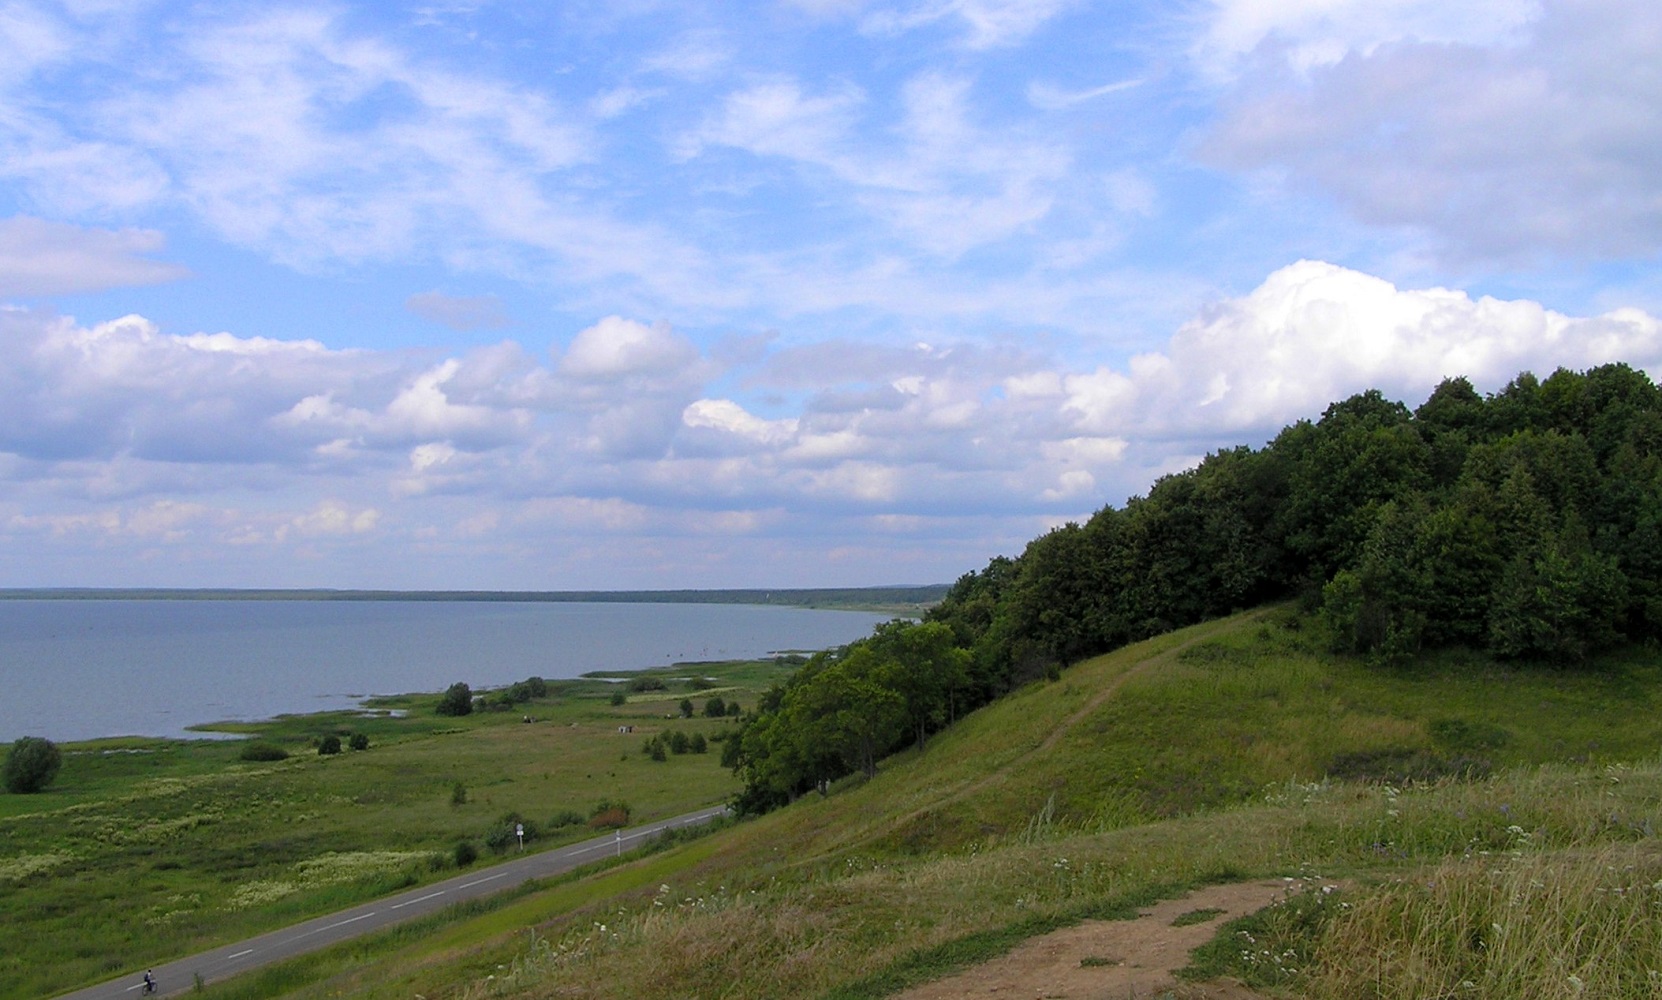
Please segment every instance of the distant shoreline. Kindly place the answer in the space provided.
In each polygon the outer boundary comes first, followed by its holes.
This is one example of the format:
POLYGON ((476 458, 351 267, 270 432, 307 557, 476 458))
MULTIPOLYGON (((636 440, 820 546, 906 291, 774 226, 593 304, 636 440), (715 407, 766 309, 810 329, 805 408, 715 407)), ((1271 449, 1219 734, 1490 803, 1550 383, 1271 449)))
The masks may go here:
POLYGON ((939 602, 951 587, 946 584, 853 588, 782 588, 585 591, 427 590, 370 590, 239 588, 0 588, 0 600, 176 600, 326 601, 578 603, 735 604, 853 610, 890 610, 915 614, 939 602))

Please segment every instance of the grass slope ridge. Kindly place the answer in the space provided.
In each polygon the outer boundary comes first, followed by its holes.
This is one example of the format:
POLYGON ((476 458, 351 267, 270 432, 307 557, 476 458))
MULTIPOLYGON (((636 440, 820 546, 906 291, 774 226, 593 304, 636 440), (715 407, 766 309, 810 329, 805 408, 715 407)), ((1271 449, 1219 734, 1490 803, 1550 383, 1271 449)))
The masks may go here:
POLYGON ((1662 673, 1654 653, 1630 652, 1574 673, 1520 671, 1460 653, 1386 673, 1326 653, 1327 638, 1279 607, 1196 626, 1091 660, 975 713, 918 752, 891 758, 873 781, 855 779, 696 845, 650 858, 652 880, 621 881, 628 867, 568 886, 565 898, 511 935, 497 931, 416 974, 372 961, 319 986, 368 997, 451 990, 465 997, 878 997, 991 957, 1032 935, 1212 881, 1321 875, 1355 883, 1342 903, 1324 895, 1228 930, 1208 970, 1311 996, 1550 995, 1649 996, 1660 970, 1655 948, 1637 957, 1592 933, 1657 904, 1658 860, 1662 673), (1490 930, 1510 896, 1539 883, 1536 899, 1490 930))

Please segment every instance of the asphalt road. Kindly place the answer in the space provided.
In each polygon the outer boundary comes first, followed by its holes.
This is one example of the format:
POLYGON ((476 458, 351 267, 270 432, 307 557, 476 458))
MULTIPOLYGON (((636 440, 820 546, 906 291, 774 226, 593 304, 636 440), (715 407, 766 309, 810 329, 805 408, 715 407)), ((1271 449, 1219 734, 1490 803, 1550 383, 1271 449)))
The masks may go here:
MULTIPOLYGON (((726 807, 715 807, 595 838, 555 850, 526 855, 492 867, 476 869, 468 873, 233 944, 153 967, 158 996, 180 995, 192 990, 197 974, 207 984, 432 913, 447 906, 512 888, 530 880, 556 875, 615 853, 621 854, 666 829, 704 823, 726 812, 726 807)), ((61 996, 58 1000, 136 1000, 140 996, 144 969, 137 969, 121 978, 61 996)))

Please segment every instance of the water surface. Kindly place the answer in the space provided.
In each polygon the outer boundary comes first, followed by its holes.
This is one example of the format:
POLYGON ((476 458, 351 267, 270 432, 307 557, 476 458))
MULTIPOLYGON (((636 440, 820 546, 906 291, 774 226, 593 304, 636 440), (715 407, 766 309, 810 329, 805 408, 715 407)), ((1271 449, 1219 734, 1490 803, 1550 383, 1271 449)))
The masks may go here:
POLYGON ((118 735, 183 736, 191 724, 354 707, 367 696, 439 690, 459 680, 477 688, 501 686, 532 675, 561 680, 599 669, 638 669, 689 661, 750 658, 777 652, 828 648, 860 638, 888 616, 869 613, 739 605, 422 601, 104 600, 0 600, 0 743, 28 734, 68 741, 118 735))

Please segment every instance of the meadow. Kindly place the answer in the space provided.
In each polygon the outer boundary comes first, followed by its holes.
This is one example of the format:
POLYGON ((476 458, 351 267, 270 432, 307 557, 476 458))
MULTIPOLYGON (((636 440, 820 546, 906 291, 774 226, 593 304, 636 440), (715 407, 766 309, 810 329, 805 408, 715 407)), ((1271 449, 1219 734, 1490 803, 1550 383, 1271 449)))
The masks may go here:
POLYGON ((721 800, 737 787, 719 761, 721 736, 731 723, 702 714, 710 697, 752 704, 756 693, 792 669, 787 660, 693 665, 548 684, 545 698, 457 717, 435 715, 436 694, 379 699, 365 712, 327 713, 213 727, 244 739, 159 740, 127 739, 65 744, 63 772, 45 794, 0 796, 0 998, 46 996, 453 873, 464 842, 487 864, 515 821, 524 822, 538 848, 592 836, 591 815, 601 803, 628 805, 632 821, 672 816, 721 800), (677 730, 704 738, 709 752, 648 756, 644 741, 677 730), (316 746, 330 734, 347 744, 355 733, 368 739, 368 749, 320 756, 316 746), (242 759, 249 742, 282 749, 289 757, 272 762, 242 759), (692 718, 680 718, 683 698, 697 705, 692 718))
POLYGON ((1662 959, 1639 938, 1622 938, 1640 921, 1653 933, 1662 869, 1654 831, 1662 820, 1662 719, 1655 710, 1661 680, 1654 651, 1632 650, 1576 672, 1506 668, 1453 655, 1387 671, 1325 652, 1326 640, 1289 609, 1268 609, 1194 627, 1088 661, 977 712, 918 751, 887 760, 876 779, 854 778, 761 818, 497 903, 486 912, 450 914, 424 930, 360 942, 207 994, 231 997, 619 997, 881 997, 997 955, 1028 937, 1087 919, 1131 916, 1137 906, 1202 884, 1262 878, 1336 880, 1343 891, 1303 895, 1223 930, 1197 958, 1192 976, 1234 975, 1271 997, 1656 997, 1662 959))

